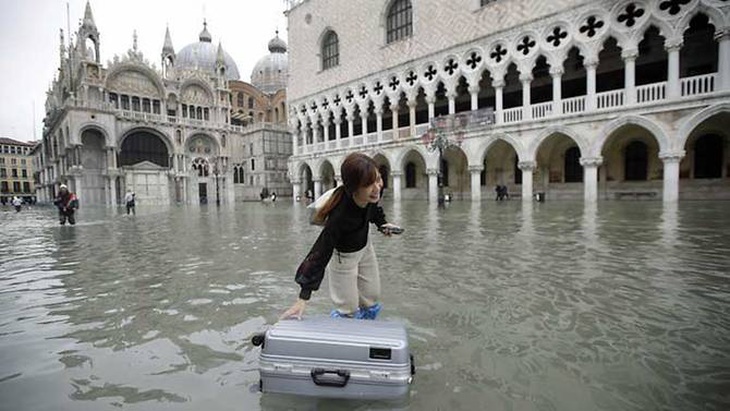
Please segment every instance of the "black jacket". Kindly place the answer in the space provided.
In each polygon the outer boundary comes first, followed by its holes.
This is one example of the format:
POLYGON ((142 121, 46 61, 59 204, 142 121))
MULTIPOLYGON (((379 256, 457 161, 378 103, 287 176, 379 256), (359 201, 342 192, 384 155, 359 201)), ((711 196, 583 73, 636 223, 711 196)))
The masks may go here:
POLYGON ((295 276, 295 280, 301 287, 299 298, 306 300, 310 298, 312 291, 318 290, 324 276, 325 270, 335 249, 339 251, 348 253, 361 250, 367 243, 369 232, 369 223, 373 223, 379 227, 386 223, 384 212, 378 204, 369 203, 366 207, 362 208, 357 205, 350 195, 344 194, 341 200, 330 213, 323 229, 308 254, 300 265, 295 276))

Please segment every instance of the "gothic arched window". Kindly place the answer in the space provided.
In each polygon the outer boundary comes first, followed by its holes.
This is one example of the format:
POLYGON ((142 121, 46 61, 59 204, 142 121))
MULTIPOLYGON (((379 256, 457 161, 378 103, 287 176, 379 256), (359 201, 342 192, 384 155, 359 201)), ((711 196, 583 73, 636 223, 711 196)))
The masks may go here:
POLYGON ((394 0, 389 9, 387 15, 387 43, 390 43, 412 36, 412 8, 410 0, 394 0))
POLYGON ((239 92, 238 91, 237 98, 237 106, 241 107, 244 106, 244 97, 243 93, 239 92))
POLYGON ((330 30, 324 37, 322 44, 321 54, 322 58, 322 69, 325 70, 339 65, 339 45, 338 36, 336 32, 330 30))

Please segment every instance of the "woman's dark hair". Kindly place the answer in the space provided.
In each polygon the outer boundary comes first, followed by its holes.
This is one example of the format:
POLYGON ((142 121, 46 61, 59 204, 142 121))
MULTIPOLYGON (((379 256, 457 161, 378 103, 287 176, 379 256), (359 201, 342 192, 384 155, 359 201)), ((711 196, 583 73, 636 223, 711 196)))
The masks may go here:
POLYGON ((348 155, 344 160, 340 169, 340 174, 343 182, 342 186, 338 187, 324 206, 315 215, 314 220, 323 223, 329 214, 339 203, 344 195, 348 195, 352 196, 357 189, 373 184, 377 180, 379 171, 377 165, 373 159, 363 153, 355 152, 348 155))

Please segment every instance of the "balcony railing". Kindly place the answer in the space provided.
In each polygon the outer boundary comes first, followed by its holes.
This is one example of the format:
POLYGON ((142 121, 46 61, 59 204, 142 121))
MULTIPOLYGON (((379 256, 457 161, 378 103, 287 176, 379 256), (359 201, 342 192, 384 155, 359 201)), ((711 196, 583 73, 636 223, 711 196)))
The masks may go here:
POLYGON ((710 93, 715 91, 715 86, 717 74, 714 73, 708 74, 691 77, 683 78, 680 79, 681 85, 681 96, 684 97, 710 93))
POLYGON ((551 101, 549 102, 539 103, 531 106, 532 114, 532 119, 540 119, 551 116, 552 114, 553 102, 551 101))
POLYGON ((586 96, 579 96, 562 100, 562 112, 565 114, 569 114, 580 113, 585 111, 585 106, 586 96))
MULTIPOLYGON (((501 124, 511 124, 527 120, 537 120, 583 113, 587 112, 587 95, 563 99, 557 102, 562 112, 554 112, 556 102, 551 101, 530 105, 527 112, 523 106, 505 109, 500 113, 495 113, 491 108, 458 113, 439 117, 442 122, 451 119, 453 127, 468 128, 495 124, 495 114, 501 114, 501 124), (531 119, 523 118, 526 112, 530 115, 531 119)), ((713 73, 678 79, 682 97, 689 97, 713 93, 717 91, 718 73, 713 73)), ((591 110, 596 112, 623 107, 627 104, 627 94, 625 89, 616 89, 595 94, 595 108, 591 110)), ((636 105, 667 100, 667 81, 639 86, 635 88, 636 105)), ((421 136, 428 131, 430 123, 424 123, 413 126, 414 134, 410 125, 401 127, 396 130, 383 130, 380 142, 405 140, 421 136)), ((357 147, 378 142, 377 133, 369 133, 365 135, 358 135, 339 140, 339 148, 357 147)), ((328 145, 326 149, 331 150, 338 144, 328 145)), ((301 154, 314 151, 312 150, 300 150, 301 154)), ((303 147, 315 147, 311 145, 303 147)))
POLYGON ((636 103, 647 103, 666 99, 666 90, 667 82, 654 83, 636 87, 637 96, 636 103))
POLYGON ((604 109, 618 107, 622 106, 624 103, 624 92, 623 88, 618 90, 613 90, 599 93, 596 95, 597 105, 597 109, 604 109))

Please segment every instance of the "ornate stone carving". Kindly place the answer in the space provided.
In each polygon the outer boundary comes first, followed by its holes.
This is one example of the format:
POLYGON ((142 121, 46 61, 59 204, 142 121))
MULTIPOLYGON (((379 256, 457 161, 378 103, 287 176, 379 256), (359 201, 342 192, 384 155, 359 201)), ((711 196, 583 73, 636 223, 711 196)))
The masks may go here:
POLYGON ((188 104, 201 105, 212 105, 207 91, 202 87, 198 85, 193 84, 188 86, 183 90, 182 95, 182 101, 188 104))
POLYGON ((602 165, 603 163, 603 158, 601 157, 581 157, 579 161, 582 166, 585 167, 598 167, 602 165))
POLYGON ((125 93, 143 96, 154 96, 158 95, 158 90, 154 82, 141 72, 129 70, 119 74, 110 81, 109 89, 119 93, 125 93))

